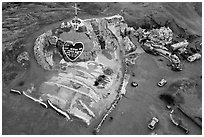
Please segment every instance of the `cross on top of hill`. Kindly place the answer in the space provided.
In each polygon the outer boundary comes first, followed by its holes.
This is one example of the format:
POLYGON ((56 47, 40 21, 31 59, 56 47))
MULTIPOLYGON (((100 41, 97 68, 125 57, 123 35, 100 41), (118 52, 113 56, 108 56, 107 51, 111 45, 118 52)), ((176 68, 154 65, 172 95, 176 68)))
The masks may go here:
POLYGON ((76 3, 75 2, 75 6, 71 6, 75 9, 75 17, 77 17, 78 13, 77 14, 77 10, 82 10, 78 8, 76 3))

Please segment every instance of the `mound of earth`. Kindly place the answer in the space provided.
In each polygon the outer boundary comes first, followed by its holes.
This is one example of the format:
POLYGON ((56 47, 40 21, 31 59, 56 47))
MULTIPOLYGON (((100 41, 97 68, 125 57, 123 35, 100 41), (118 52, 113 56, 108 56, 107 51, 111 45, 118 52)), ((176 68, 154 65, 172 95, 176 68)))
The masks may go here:
MULTIPOLYGON (((79 118, 86 122, 89 125, 93 119, 98 119, 111 105, 121 91, 120 90, 123 83, 123 78, 125 70, 121 56, 121 51, 124 51, 124 56, 125 54, 136 51, 136 46, 131 41, 128 36, 124 36, 124 30, 128 29, 128 27, 125 23, 123 17, 119 15, 110 17, 82 20, 75 18, 67 22, 64 22, 58 27, 48 31, 42 34, 35 40, 34 51, 35 58, 40 66, 44 69, 51 72, 43 79, 47 79, 38 85, 40 86, 32 89, 27 89, 26 93, 42 101, 51 103, 63 111, 79 118), (75 21, 81 22, 77 30, 74 29, 75 21), (105 44, 100 44, 102 40, 105 44), (58 55, 58 59, 54 58, 58 55), (107 73, 108 69, 111 73, 107 73), (53 75, 53 71, 56 73, 53 75)), ((122 92, 126 92, 122 88, 122 92)))

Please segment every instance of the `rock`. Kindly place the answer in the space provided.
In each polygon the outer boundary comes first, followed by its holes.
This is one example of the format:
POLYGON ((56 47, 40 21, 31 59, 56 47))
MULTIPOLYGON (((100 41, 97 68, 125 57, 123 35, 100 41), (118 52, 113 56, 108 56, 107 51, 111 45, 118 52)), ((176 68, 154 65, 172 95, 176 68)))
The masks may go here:
POLYGON ((30 58, 29 60, 30 56, 29 58, 29 53, 25 51, 23 52, 17 56, 17 62, 23 66, 24 68, 28 68, 30 65, 30 58))
POLYGON ((53 59, 54 54, 59 54, 60 56, 60 54, 56 47, 57 39, 58 41, 57 37, 53 36, 52 37, 52 33, 50 29, 49 31, 46 31, 48 32, 42 34, 36 39, 34 47, 34 54, 37 61, 39 65, 40 65, 46 70, 50 70, 54 69, 55 65, 55 63, 53 59))
POLYGON ((29 56, 28 52, 24 51, 26 52, 22 52, 19 56, 18 54, 17 61, 19 63, 21 63, 23 59, 24 60, 29 61, 29 56))
POLYGON ((125 59, 126 62, 131 64, 134 65, 136 61, 136 60, 139 56, 139 54, 135 53, 131 54, 129 54, 125 59))
POLYGON ((44 36, 45 38, 45 33, 44 33, 38 37, 35 42, 34 50, 34 54, 36 59, 38 63, 39 64, 46 70, 51 70, 50 66, 49 65, 45 59, 45 56, 43 50, 44 52, 44 47, 45 41, 44 36))
POLYGON ((103 73, 107 75, 112 75, 114 73, 113 69, 112 69, 108 67, 104 69, 103 68, 103 73))
POLYGON ((127 37, 124 38, 125 54, 128 54, 133 52, 137 49, 136 45, 133 44, 131 40, 127 37))

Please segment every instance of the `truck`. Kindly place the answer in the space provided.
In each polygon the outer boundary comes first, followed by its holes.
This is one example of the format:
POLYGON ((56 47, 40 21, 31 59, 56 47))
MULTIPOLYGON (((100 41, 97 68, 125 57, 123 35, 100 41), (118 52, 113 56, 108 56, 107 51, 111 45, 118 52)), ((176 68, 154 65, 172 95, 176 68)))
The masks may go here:
POLYGON ((187 58, 188 61, 191 62, 192 62, 201 58, 201 55, 198 53, 196 53, 192 55, 187 58))
POLYGON ((186 48, 188 45, 189 44, 187 40, 184 40, 184 41, 171 45, 172 50, 174 51, 181 48, 186 48))

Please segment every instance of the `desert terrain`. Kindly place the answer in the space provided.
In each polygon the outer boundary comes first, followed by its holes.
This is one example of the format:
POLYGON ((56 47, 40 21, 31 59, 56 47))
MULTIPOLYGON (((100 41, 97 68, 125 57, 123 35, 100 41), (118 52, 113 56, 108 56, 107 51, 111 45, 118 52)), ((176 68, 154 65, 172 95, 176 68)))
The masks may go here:
MULTIPOLYGON (((74 15, 73 3, 24 3, 12 2, 10 3, 2 3, 2 134, 7 135, 17 135, 21 134, 30 135, 59 135, 63 134, 68 135, 85 135, 94 134, 93 131, 102 118, 99 118, 87 126, 82 120, 75 118, 71 121, 66 120, 51 109, 46 109, 24 96, 9 93, 11 89, 15 89, 23 91, 31 87, 34 82, 37 88, 46 78, 50 73, 42 68, 37 62, 34 55, 33 49, 35 41, 39 35, 59 25, 63 22, 73 19, 74 15), (19 55, 25 52, 29 54, 23 62, 18 60, 19 55)), ((202 135, 202 58, 193 62, 189 62, 180 56, 183 67, 183 71, 173 71, 170 66, 170 62, 162 56, 156 56, 145 52, 138 38, 132 37, 132 41, 137 47, 138 54, 134 64, 130 64, 127 69, 127 73, 131 76, 126 87, 126 93, 113 111, 112 111, 103 124, 99 133, 101 135, 147 135, 151 134, 168 135, 185 135, 184 131, 174 125, 171 121, 169 116, 170 112, 166 106, 170 104, 174 108, 176 117, 180 118, 191 135, 202 135), (152 117, 157 117, 159 120, 159 124, 154 130, 150 130, 147 126, 152 117), (162 78, 166 78, 167 84, 161 88, 156 85, 162 78), (174 97, 172 102, 169 102, 160 96, 166 94, 174 97), (135 88, 130 83, 135 82, 139 85, 135 88), (185 114, 178 110, 179 105, 185 112, 185 114)), ((169 27, 173 32, 173 42, 179 42, 185 39, 189 41, 188 50, 196 49, 202 55, 202 3, 152 3, 134 2, 136 3, 127 2, 117 3, 119 2, 109 3, 99 2, 93 3, 89 2, 87 3, 77 3, 79 8, 78 17, 82 19, 98 18, 112 16, 118 14, 124 17, 125 21, 129 27, 133 27, 136 31, 140 27, 147 30, 163 27, 169 27)), ((55 71, 51 74, 55 75, 55 71)))

